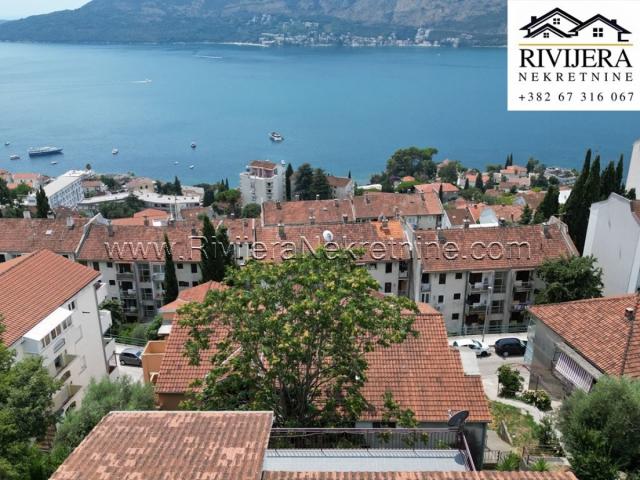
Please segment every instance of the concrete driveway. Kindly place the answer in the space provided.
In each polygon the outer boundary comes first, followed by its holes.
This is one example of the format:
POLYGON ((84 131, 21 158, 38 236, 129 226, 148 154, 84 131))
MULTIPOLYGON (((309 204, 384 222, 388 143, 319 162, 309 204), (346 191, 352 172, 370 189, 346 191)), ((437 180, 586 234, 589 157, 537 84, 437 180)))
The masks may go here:
POLYGON ((126 365, 120 365, 119 360, 119 355, 124 349, 129 348, 137 348, 141 350, 144 348, 130 345, 120 344, 116 343, 115 350, 118 362, 118 368, 119 376, 128 376, 133 382, 142 383, 143 381, 143 372, 142 367, 137 367, 126 365))

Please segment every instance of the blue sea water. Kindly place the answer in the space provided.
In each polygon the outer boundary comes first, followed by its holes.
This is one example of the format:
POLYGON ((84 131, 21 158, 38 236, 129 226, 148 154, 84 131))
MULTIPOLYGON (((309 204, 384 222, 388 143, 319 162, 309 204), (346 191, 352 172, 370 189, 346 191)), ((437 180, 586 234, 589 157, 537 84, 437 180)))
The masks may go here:
POLYGON ((339 176, 349 172, 362 183, 371 173, 382 170, 389 155, 398 148, 413 145, 438 147, 437 159, 454 158, 473 168, 503 161, 510 152, 519 164, 532 155, 548 165, 579 167, 588 146, 599 152, 606 160, 629 155, 632 143, 640 134, 640 112, 506 112, 506 49, 381 49, 297 48, 267 49, 255 47, 195 45, 169 46, 88 46, 0 43, 0 168, 56 174, 90 163, 99 172, 128 172, 167 180, 178 174, 183 182, 211 182, 227 176, 232 185, 251 159, 286 160, 296 166, 307 161, 339 176), (51 144, 65 148, 54 167, 48 159, 28 159, 27 148, 51 144), (281 144, 272 144, 267 135, 272 130, 280 131, 287 139, 281 144), (9 161, 11 153, 23 156, 20 161, 9 161), (199 145, 193 152, 189 145, 193 140, 199 145), (118 157, 110 154, 114 147, 120 150, 118 157))

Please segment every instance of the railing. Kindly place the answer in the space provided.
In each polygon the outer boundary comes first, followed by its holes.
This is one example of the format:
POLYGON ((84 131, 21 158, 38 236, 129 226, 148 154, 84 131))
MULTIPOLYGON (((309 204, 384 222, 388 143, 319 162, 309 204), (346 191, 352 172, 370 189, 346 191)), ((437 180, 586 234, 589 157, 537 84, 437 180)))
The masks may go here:
POLYGON ((423 292, 429 292, 431 289, 431 285, 429 284, 421 284, 420 291, 423 292))
POLYGON ((482 313, 486 312, 487 307, 487 303, 480 303, 478 304, 467 304, 467 311, 470 312, 475 312, 477 313, 482 312, 482 313))
POLYGON ((517 290, 529 290, 533 288, 533 282, 529 281, 520 281, 516 280, 514 283, 514 289, 517 290))
POLYGON ((490 286, 489 282, 483 282, 485 281, 481 282, 469 283, 469 290, 472 291, 483 291, 488 290, 489 286, 490 286))
POLYGON ((523 311, 529 306, 533 304, 530 302, 520 302, 518 303, 513 303, 511 306, 511 310, 517 312, 523 311))
POLYGON ((148 340, 144 339, 120 336, 105 336, 104 339, 110 340, 114 339, 116 343, 128 345, 141 346, 145 346, 148 340))
POLYGON ((463 325, 459 331, 452 331, 448 333, 449 336, 472 335, 479 335, 483 333, 490 334, 517 333, 524 333, 529 329, 527 324, 500 325, 488 325, 485 330, 483 325, 477 325, 471 326, 463 325))

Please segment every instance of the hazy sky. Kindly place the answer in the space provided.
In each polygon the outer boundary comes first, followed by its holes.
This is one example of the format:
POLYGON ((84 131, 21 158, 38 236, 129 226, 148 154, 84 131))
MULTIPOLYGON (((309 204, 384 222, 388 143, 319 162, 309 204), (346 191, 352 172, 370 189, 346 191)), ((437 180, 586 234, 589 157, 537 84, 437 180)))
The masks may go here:
POLYGON ((37 14, 48 13, 54 11, 68 9, 74 9, 79 7, 88 2, 88 0, 0 0, 0 19, 15 19, 37 14))

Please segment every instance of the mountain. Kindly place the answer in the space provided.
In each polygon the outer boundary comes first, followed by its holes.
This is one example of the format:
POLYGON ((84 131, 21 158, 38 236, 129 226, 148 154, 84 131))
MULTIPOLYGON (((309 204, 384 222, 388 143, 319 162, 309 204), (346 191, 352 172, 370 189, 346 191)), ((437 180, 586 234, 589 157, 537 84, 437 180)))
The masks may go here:
POLYGON ((263 34, 316 35, 334 36, 348 34, 363 36, 394 35, 398 38, 413 38, 418 27, 428 29, 432 39, 455 37, 472 44, 487 44, 504 43, 506 19, 506 0, 94 0, 81 8, 25 18, 0 25, 0 40, 18 41, 67 42, 189 42, 258 41, 263 34))

